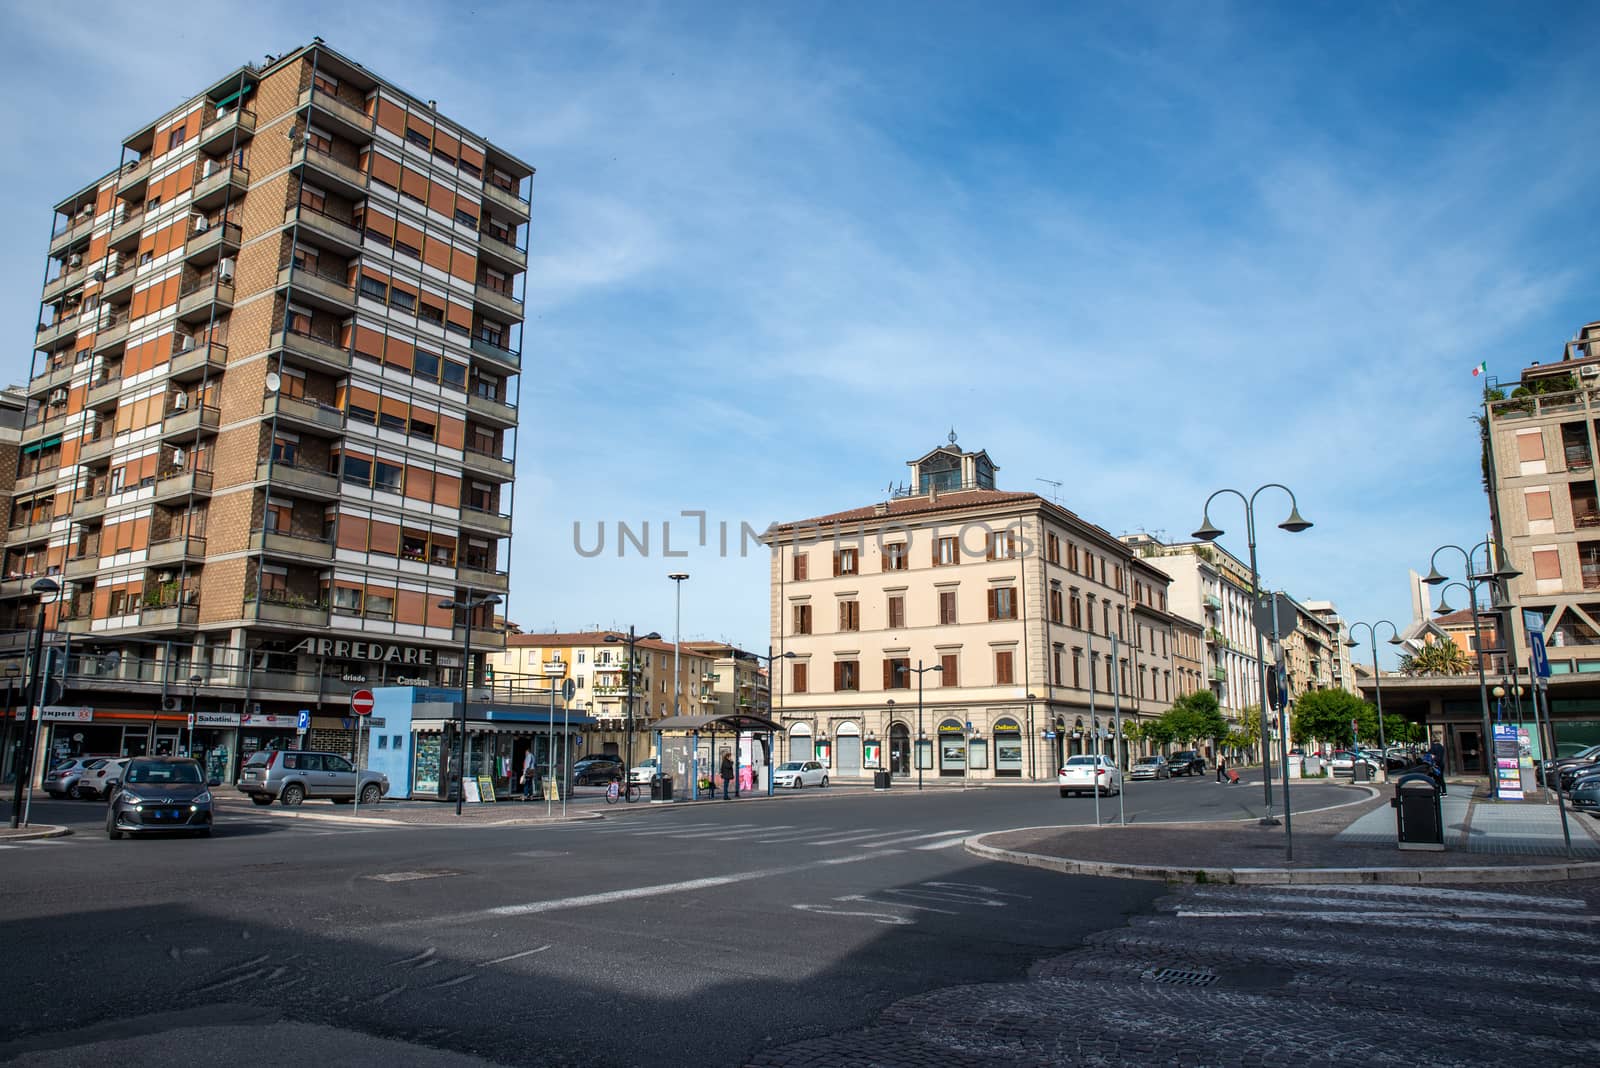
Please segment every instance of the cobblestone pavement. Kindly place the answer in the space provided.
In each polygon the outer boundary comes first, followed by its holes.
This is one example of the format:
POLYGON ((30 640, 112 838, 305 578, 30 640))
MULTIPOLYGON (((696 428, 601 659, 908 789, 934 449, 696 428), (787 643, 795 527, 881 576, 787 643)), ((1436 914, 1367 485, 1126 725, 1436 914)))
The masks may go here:
POLYGON ((1228 1065, 1470 1065, 1504 1063, 1565 1065, 1591 1062, 1600 1051, 1592 1020, 1600 995, 1594 940, 1600 932, 1600 888, 1588 883, 1499 885, 1492 890, 1384 886, 1182 887, 1127 927, 1092 935, 1080 951, 1041 961, 1024 982, 947 987, 893 1004, 873 1026, 760 1052, 748 1068, 809 1066, 1228 1065))

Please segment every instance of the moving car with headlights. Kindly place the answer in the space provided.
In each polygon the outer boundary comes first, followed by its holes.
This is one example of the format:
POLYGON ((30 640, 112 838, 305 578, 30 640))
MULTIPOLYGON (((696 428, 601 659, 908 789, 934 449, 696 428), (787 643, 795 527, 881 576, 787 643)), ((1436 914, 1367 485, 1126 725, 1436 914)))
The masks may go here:
POLYGON ((1080 755, 1069 757, 1058 773, 1058 784, 1061 798, 1089 792, 1104 794, 1117 794, 1121 792, 1123 781, 1121 772, 1106 755, 1080 755))
POLYGON ((774 773, 774 782, 777 787, 800 789, 807 785, 828 786, 829 780, 826 770, 819 761, 793 761, 779 764, 774 773))
POLYGON ((81 791, 80 783, 85 775, 103 766, 109 758, 100 756, 67 757, 46 773, 42 782, 43 789, 54 798, 68 797, 77 799, 87 796, 81 791))
POLYGON ((115 785, 107 812, 106 830, 110 839, 120 839, 123 835, 157 831, 185 831, 203 836, 210 836, 213 819, 212 799, 199 763, 189 758, 169 757, 141 757, 129 760, 120 782, 115 785))
POLYGON ((1165 758, 1155 753, 1138 759, 1133 766, 1130 773, 1130 778, 1134 780, 1154 780, 1162 778, 1171 778, 1172 770, 1165 758))
MULTIPOLYGON (((258 805, 267 806, 277 799, 290 808, 309 798, 329 798, 335 803, 349 803, 357 797, 357 772, 351 761, 342 755, 322 752, 293 750, 263 750, 252 754, 241 770, 237 789, 258 805)), ((387 775, 370 769, 360 771, 359 800, 364 805, 376 804, 389 790, 387 775)))

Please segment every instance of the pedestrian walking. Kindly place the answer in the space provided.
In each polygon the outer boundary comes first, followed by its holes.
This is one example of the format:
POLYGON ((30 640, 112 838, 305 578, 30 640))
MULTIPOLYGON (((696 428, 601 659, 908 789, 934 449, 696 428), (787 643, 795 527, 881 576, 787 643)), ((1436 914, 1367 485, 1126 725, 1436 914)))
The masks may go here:
POLYGON ((1216 781, 1219 785, 1223 782, 1227 771, 1227 759, 1225 755, 1219 755, 1217 762, 1216 773, 1216 781))
POLYGON ((720 771, 723 787, 723 800, 730 799, 730 787, 735 772, 731 753, 724 752, 721 763, 720 771))
POLYGON ((534 787, 537 776, 537 761, 534 749, 530 746, 525 756, 522 774, 522 785, 523 801, 532 801, 534 787))

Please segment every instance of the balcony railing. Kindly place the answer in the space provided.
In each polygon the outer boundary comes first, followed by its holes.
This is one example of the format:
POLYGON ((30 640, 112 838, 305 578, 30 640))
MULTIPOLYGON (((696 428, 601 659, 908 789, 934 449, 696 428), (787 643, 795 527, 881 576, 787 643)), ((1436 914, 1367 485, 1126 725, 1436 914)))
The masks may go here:
POLYGON ((179 319, 189 323, 203 321, 213 317, 213 307, 219 308, 224 312, 231 310, 234 298, 234 286, 230 283, 220 283, 215 271, 189 281, 181 288, 177 311, 179 319))
POLYGON ((113 226, 108 239, 108 248, 115 250, 120 250, 137 243, 141 233, 145 217, 145 210, 141 207, 126 212, 113 226))
POLYGON ((367 187, 367 176, 354 165, 306 144, 295 155, 291 164, 304 164, 343 184, 348 191, 364 193, 367 187))
POLYGON ((211 493, 213 482, 213 473, 205 470, 178 471, 174 470, 159 475, 155 486, 154 501, 169 501, 178 497, 205 496, 211 493))
POLYGON ((256 127, 256 114, 249 109, 233 108, 222 114, 217 116, 203 127, 200 134, 199 145, 202 151, 213 151, 222 147, 224 141, 232 143, 236 132, 238 141, 246 140, 252 135, 256 127))
POLYGON ((147 181, 154 158, 148 155, 142 159, 128 162, 118 178, 116 189, 118 196, 124 196, 141 187, 147 181))
POLYGON ((125 311, 110 316, 99 325, 94 344, 93 351, 97 354, 115 350, 125 343, 130 327, 130 317, 125 311))
POLYGON ((143 608, 139 615, 140 626, 153 627, 194 626, 198 621, 198 605, 172 603, 143 608))
POLYGON ((509 293, 487 285, 479 284, 475 290, 476 299, 494 311, 519 321, 524 317, 524 303, 509 293))
POLYGON ((174 352, 169 361, 169 373, 172 379, 180 382, 200 379, 209 375, 218 374, 224 370, 228 351, 226 346, 212 342, 195 344, 193 339, 182 339, 175 337, 174 352), (186 341, 190 344, 188 348, 178 349, 177 345, 186 341))
POLYGON ((216 407, 208 405, 197 405, 182 409, 169 409, 161 428, 161 435, 165 440, 193 434, 198 430, 216 431, 219 421, 219 411, 216 407))
POLYGON ((503 593, 509 590, 509 580, 507 572, 498 570, 483 570, 463 564, 457 568, 457 578, 459 583, 474 590, 485 590, 503 593))
POLYGON ((511 531, 511 517, 486 510, 481 510, 469 505, 463 505, 460 514, 460 521, 463 525, 504 535, 509 535, 511 531))
POLYGON ((482 452, 468 445, 463 451, 463 466, 478 473, 485 474, 500 480, 510 480, 514 475, 514 461, 503 458, 496 453, 482 452))
POLYGON ((345 127, 337 132, 345 134, 364 134, 366 139, 370 141, 374 123, 372 116, 332 94, 310 87, 300 94, 299 107, 310 105, 325 113, 336 121, 332 125, 345 127))
POLYGON ((295 331, 281 331, 273 334, 271 344, 273 348, 282 347, 290 353, 306 359, 326 368, 338 371, 348 371, 351 366, 351 356, 348 350, 335 338, 295 331))
POLYGON ((530 216, 529 204, 522 199, 517 190, 503 189, 491 179, 484 182, 483 189, 486 203, 508 212, 521 221, 527 221, 530 216))
POLYGON ((81 445, 79 456, 80 462, 88 463, 109 456, 114 448, 114 431, 109 429, 99 436, 91 439, 81 445))
POLYGON ((260 595, 247 600, 245 608, 248 617, 264 622, 300 627, 325 628, 329 622, 329 611, 327 603, 280 591, 264 590, 260 595))
POLYGON ((327 472, 282 461, 260 460, 257 466, 257 480, 269 481, 274 488, 281 488, 290 493, 298 492, 323 499, 337 498, 340 493, 338 478, 327 472))
POLYGON ((362 241, 362 233, 351 217, 332 214, 303 204, 296 207, 290 207, 286 214, 286 221, 300 225, 329 240, 347 251, 359 251, 362 241))
POLYGON ((209 261, 224 253, 237 252, 242 240, 242 231, 239 225, 231 222, 209 223, 205 230, 193 229, 185 247, 185 259, 209 261))
POLYGON ((355 288, 347 282, 343 276, 330 274, 290 265, 279 268, 278 286, 289 286, 332 303, 341 311, 353 310, 356 302, 355 288))
POLYGON ((264 404, 264 413, 275 416, 280 421, 331 433, 341 432, 345 424, 345 416, 341 410, 318 400, 302 397, 293 397, 280 393, 269 395, 264 404))
POLYGON ((1567 470, 1572 471, 1588 470, 1592 468, 1592 457, 1586 444, 1568 445, 1564 446, 1564 457, 1567 470))
POLYGON ((326 561, 333 559, 334 545, 330 540, 270 531, 258 531, 251 535, 250 549, 275 555, 326 561))
POLYGON ((88 239, 94 225, 94 212, 75 217, 54 233, 50 243, 50 254, 58 254, 79 241, 88 239))
POLYGON ((1226 681, 1227 677, 1226 669, 1221 667, 1210 667, 1207 672, 1207 678, 1213 681, 1226 681))
POLYGON ((487 397, 473 391, 468 397, 468 407, 469 411, 483 418, 508 427, 516 425, 516 410, 514 406, 500 399, 487 397))
POLYGON ((29 381, 29 395, 47 391, 68 384, 74 372, 74 365, 64 359, 58 367, 48 367, 29 381))
POLYGON ((62 273, 57 277, 45 283, 42 294, 43 300, 47 302, 53 300, 70 289, 82 284, 87 277, 87 268, 80 267, 62 273))
POLYGON ((179 537, 151 543, 147 551, 147 562, 153 565, 157 564, 174 563, 203 558, 205 553, 205 539, 196 537, 179 537))
POLYGON ((493 362, 515 369, 520 369, 520 354, 512 351, 492 342, 479 337, 473 337, 470 344, 473 352, 493 362))
POLYGON ((47 324, 42 324, 37 328, 35 346, 43 348, 53 345, 57 341, 68 336, 75 336, 84 325, 83 318, 79 312, 75 311, 47 324))
POLYGON ((101 289, 101 295, 104 301, 113 302, 125 292, 130 290, 137 274, 137 266, 130 264, 104 282, 101 289))
POLYGON ((480 249, 492 257, 497 258, 504 263, 509 264, 519 271, 526 269, 527 259, 526 252, 514 245, 514 234, 498 233, 493 230, 485 228, 480 231, 480 249))

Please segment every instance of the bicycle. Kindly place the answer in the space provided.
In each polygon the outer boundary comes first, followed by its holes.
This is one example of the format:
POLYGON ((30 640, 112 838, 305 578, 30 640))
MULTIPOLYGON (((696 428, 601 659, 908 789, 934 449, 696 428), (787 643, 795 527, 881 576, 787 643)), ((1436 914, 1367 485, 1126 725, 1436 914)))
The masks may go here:
POLYGON ((608 805, 616 803, 620 798, 631 804, 638 800, 639 789, 637 785, 629 782, 624 790, 620 780, 614 779, 607 784, 606 800, 608 805))

